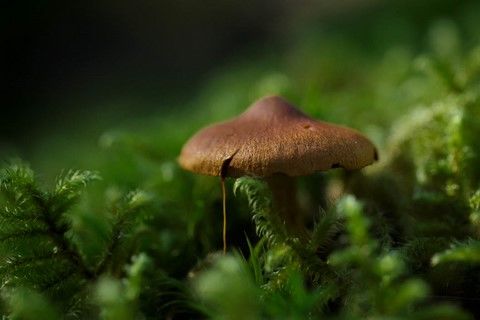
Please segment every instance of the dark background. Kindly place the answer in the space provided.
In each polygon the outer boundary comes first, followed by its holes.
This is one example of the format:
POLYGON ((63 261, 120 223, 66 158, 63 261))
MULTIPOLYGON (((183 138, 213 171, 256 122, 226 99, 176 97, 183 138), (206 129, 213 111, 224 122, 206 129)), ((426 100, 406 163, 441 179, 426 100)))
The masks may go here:
MULTIPOLYGON (((270 0, 198 1, 194 0, 174 1, 139 1, 131 2, 103 0, 94 2, 13 1, 5 4, 1 12, 2 29, 4 33, 1 45, 2 57, 1 73, 4 82, 2 115, 0 119, 0 145, 14 145, 18 148, 34 143, 37 136, 55 133, 84 121, 97 122, 103 127, 134 117, 145 117, 154 112, 168 112, 171 105, 180 106, 191 98, 212 72, 233 61, 265 53, 274 54, 293 44, 299 30, 319 25, 335 33, 345 32, 374 51, 378 44, 370 41, 371 17, 385 16, 385 20, 402 18, 419 27, 445 15, 452 16, 467 7, 457 1, 386 1, 364 0, 335 1, 278 1, 270 0)), ((386 39, 386 41, 401 41, 401 39, 386 39)))

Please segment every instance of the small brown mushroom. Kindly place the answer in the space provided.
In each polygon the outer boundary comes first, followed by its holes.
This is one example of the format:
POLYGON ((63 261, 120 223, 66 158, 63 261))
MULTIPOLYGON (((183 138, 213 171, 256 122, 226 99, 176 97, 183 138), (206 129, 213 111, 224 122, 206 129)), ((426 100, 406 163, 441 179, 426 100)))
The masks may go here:
POLYGON ((242 114, 232 120, 210 126, 199 131, 184 145, 178 160, 182 168, 201 174, 224 177, 255 176, 265 178, 272 190, 275 206, 288 228, 300 235, 304 229, 297 207, 294 182, 291 177, 306 175, 339 167, 349 170, 359 169, 371 164, 377 160, 377 150, 369 139, 352 129, 312 119, 278 96, 269 96, 256 101, 242 114))

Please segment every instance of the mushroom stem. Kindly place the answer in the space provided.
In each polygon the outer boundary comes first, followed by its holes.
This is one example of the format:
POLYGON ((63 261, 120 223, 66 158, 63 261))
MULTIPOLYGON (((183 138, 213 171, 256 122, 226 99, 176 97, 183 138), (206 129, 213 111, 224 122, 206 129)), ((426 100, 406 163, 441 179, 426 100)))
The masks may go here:
POLYGON ((297 187, 295 178, 279 173, 264 178, 268 185, 272 193, 273 199, 273 207, 285 224, 287 231, 293 235, 302 238, 306 238, 307 234, 302 213, 299 207, 297 199, 297 187))

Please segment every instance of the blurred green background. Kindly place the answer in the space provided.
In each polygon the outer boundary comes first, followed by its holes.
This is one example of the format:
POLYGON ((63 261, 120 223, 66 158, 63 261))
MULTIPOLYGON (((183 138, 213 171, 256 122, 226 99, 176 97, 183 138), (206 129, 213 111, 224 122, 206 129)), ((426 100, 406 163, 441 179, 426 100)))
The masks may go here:
MULTIPOLYGON (((469 47, 479 39, 479 7, 475 1, 377 1, 373 0, 325 1, 150 1, 122 2, 105 0, 76 4, 46 1, 9 2, 0 14, 4 34, 2 42, 4 90, 3 114, 0 118, 0 151, 4 156, 19 155, 46 169, 50 166, 75 167, 86 165, 77 157, 67 155, 80 147, 95 152, 98 137, 106 131, 127 128, 134 133, 149 127, 153 131, 164 123, 166 117, 183 113, 189 119, 194 115, 204 119, 222 119, 237 113, 261 95, 270 92, 283 94, 315 116, 325 116, 357 127, 369 119, 372 132, 382 127, 383 115, 371 115, 379 112, 397 114, 386 105, 380 107, 376 91, 384 82, 373 77, 401 76, 402 60, 408 60, 432 45, 431 30, 433 24, 442 21, 455 24, 454 29, 462 38, 461 47, 469 47), (359 116, 348 116, 350 108, 359 110, 359 116), (383 67, 388 70, 374 70, 383 67)), ((173 119, 176 130, 188 130, 178 117, 173 119)), ((396 99, 405 99, 398 91, 396 99)))

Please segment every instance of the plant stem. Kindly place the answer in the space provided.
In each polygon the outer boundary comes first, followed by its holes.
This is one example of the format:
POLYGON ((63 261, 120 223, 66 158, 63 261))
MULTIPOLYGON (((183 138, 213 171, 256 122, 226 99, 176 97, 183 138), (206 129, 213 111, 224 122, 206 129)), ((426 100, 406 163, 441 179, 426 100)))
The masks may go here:
POLYGON ((226 234, 227 224, 226 202, 226 195, 225 182, 225 178, 221 176, 222 199, 223 215, 223 233, 222 231, 223 239, 223 253, 226 254, 227 248, 227 238, 226 234))

